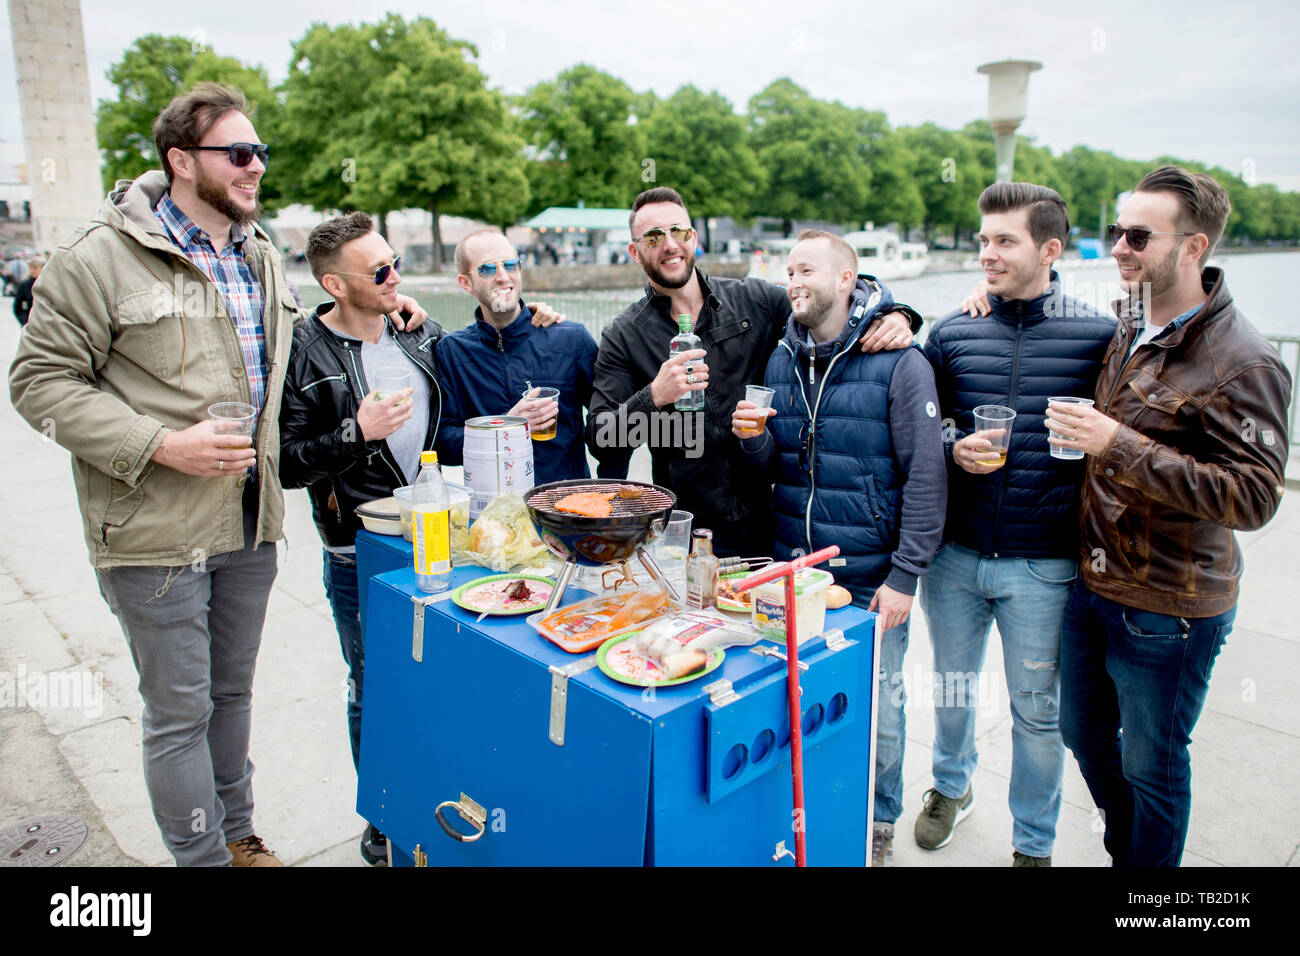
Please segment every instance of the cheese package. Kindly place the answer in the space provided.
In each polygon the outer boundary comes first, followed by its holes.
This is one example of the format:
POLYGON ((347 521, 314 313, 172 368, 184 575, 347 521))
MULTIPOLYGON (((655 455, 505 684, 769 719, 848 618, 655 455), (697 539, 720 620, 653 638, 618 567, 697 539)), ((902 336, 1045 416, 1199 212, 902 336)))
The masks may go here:
MULTIPOLYGON (((830 573, 816 568, 804 568, 794 573, 796 641, 799 645, 823 632, 824 628, 827 590, 834 578, 830 573)), ((752 590, 751 619, 754 627, 767 639, 782 643, 786 641, 785 578, 779 578, 752 590)))

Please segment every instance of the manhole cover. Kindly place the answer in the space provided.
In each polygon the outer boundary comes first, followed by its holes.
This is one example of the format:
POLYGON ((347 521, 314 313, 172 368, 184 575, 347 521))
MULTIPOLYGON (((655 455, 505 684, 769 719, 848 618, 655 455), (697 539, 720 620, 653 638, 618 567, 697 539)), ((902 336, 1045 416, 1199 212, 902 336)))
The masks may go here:
POLYGON ((87 838, 87 826, 71 816, 57 816, 45 819, 28 820, 0 832, 0 867, 42 867, 58 865, 81 848, 87 838))

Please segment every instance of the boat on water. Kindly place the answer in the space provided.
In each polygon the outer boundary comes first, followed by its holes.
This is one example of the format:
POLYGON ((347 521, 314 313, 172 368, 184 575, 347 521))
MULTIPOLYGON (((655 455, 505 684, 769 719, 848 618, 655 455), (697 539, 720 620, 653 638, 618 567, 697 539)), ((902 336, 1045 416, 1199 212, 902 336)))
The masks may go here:
MULTIPOLYGON (((929 264, 928 247, 923 243, 904 242, 894 231, 879 229, 867 229, 846 234, 842 238, 853 247, 858 257, 858 274, 871 275, 883 281, 920 277, 929 264)), ((797 239, 765 240, 752 256, 749 277, 760 278, 779 284, 786 283, 786 260, 797 239)))

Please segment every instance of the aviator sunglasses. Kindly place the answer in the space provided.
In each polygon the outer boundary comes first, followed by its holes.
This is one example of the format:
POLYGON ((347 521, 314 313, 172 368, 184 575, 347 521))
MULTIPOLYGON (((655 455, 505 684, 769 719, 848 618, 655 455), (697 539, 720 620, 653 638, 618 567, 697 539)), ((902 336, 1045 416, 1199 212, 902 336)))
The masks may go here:
POLYGON ((663 243, 669 235, 677 242, 686 242, 693 232, 693 228, 688 226, 674 225, 666 230, 660 227, 650 228, 634 241, 643 242, 649 248, 653 248, 663 243))
POLYGON ((1116 224, 1112 224, 1107 227, 1106 233, 1109 244, 1114 245, 1122 235, 1127 239, 1128 245, 1135 251, 1144 251, 1152 235, 1188 236, 1193 234, 1178 232, 1159 232, 1136 227, 1121 228, 1116 224))
POLYGON ((380 266, 372 273, 361 273, 335 272, 334 275, 339 275, 355 277, 371 278, 377 286, 385 283, 389 277, 390 271, 396 271, 400 272, 402 260, 401 256, 396 256, 393 260, 380 266))
MULTIPOLYGON (((498 262, 486 262, 479 265, 476 270, 479 276, 485 278, 490 278, 496 275, 498 267, 498 262)), ((518 272, 521 267, 521 258, 515 257, 500 261, 500 265, 507 272, 518 272)))
POLYGON ((214 151, 225 152, 230 163, 237 168, 247 167, 255 155, 263 165, 267 165, 269 161, 269 148, 266 144, 238 142, 225 146, 197 146, 187 147, 188 150, 201 151, 214 151))

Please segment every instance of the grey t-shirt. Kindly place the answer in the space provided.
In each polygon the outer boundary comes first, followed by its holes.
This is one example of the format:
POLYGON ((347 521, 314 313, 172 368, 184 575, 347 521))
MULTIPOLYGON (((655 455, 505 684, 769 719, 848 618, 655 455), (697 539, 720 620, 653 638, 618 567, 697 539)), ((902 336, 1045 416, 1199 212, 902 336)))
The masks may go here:
POLYGON ((386 324, 378 343, 363 342, 361 350, 362 365, 371 391, 373 391, 379 370, 387 366, 396 366, 408 369, 411 373, 410 385, 415 389, 410 399, 414 406, 412 416, 396 431, 386 438, 389 449, 404 473, 408 484, 413 483, 419 471, 420 457, 428 429, 430 402, 430 384, 426 372, 410 359, 393 338, 386 324))

